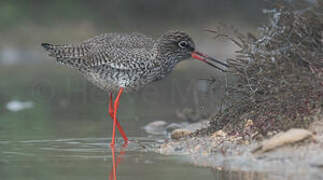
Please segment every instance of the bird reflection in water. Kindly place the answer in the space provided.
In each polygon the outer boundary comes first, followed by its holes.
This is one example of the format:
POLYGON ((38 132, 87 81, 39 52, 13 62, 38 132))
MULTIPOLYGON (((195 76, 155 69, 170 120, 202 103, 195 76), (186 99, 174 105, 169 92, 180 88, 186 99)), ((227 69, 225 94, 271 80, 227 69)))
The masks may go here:
POLYGON ((113 165, 109 175, 109 180, 117 180, 117 176, 116 174, 118 165, 119 165, 123 158, 126 153, 126 151, 125 151, 128 145, 128 143, 124 143, 122 146, 122 147, 118 155, 116 156, 115 146, 114 144, 110 145, 111 150, 112 154, 112 161, 113 165))

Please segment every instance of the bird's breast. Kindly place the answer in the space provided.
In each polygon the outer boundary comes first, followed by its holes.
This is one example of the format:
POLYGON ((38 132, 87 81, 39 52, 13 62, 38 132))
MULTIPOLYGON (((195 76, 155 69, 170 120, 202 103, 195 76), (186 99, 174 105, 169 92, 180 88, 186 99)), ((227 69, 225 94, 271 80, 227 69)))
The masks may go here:
POLYGON ((115 69, 108 66, 103 66, 98 70, 87 73, 86 78, 97 86, 104 90, 111 91, 115 91, 122 87, 127 91, 137 90, 156 80, 156 78, 160 77, 161 71, 162 73, 162 69, 161 67, 134 69, 130 70, 120 69, 115 69))

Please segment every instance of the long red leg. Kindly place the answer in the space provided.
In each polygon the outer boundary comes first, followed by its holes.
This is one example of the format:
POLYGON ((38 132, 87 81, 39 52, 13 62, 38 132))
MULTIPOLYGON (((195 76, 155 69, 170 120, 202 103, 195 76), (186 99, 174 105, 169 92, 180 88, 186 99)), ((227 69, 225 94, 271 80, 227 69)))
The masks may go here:
MULTIPOLYGON (((116 124, 119 130, 119 131, 123 138, 126 144, 128 141, 128 139, 125 132, 120 124, 117 120, 116 118, 116 124)), ((112 119, 114 120, 114 109, 112 103, 113 105, 112 93, 110 93, 110 97, 109 108, 109 113, 112 119)))
MULTIPOLYGON (((119 102, 121 95, 122 94, 124 89, 122 88, 121 87, 114 103, 114 111, 113 118, 114 122, 113 123, 113 132, 111 145, 114 145, 115 143, 115 127, 117 123, 117 121, 116 117, 119 104, 119 102)), ((125 139, 126 143, 128 140, 129 139, 125 139)))
POLYGON ((110 93, 110 97, 109 106, 109 113, 112 119, 113 119, 113 112, 114 112, 112 104, 113 104, 112 93, 110 93))

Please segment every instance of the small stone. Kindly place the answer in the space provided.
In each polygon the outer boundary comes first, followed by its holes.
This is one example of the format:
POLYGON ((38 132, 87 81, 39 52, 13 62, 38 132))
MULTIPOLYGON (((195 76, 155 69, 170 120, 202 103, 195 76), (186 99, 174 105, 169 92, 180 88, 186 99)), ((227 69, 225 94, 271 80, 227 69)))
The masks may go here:
POLYGON ((273 136, 277 133, 273 131, 269 131, 268 133, 267 131, 267 136, 273 136))
POLYGON ((219 130, 217 131, 210 136, 214 138, 219 137, 225 137, 227 135, 223 130, 219 130))
POLYGON ((281 133, 277 134, 268 140, 263 141, 262 144, 253 150, 253 153, 259 152, 261 153, 270 151, 275 149, 284 145, 295 143, 306 139, 312 137, 312 132, 309 131, 304 129, 291 129, 286 132, 281 133))
POLYGON ((177 140, 188 136, 193 133, 191 132, 193 131, 190 131, 186 129, 178 129, 174 130, 171 134, 171 138, 175 140, 177 140))
POLYGON ((205 151, 204 152, 203 150, 202 155, 205 156, 209 155, 209 153, 205 151))
POLYGON ((152 122, 143 127, 143 129, 144 129, 146 133, 154 135, 166 135, 166 127, 167 123, 164 121, 155 121, 153 122, 152 122))
POLYGON ((248 119, 245 125, 245 129, 247 127, 253 126, 253 122, 250 118, 249 121, 248 119))
POLYGON ((221 167, 216 167, 216 170, 222 171, 224 169, 221 167))
POLYGON ((194 151, 196 152, 200 150, 201 149, 201 145, 198 145, 194 147, 194 151))
POLYGON ((26 101, 26 102, 14 100, 9 102, 8 102, 6 106, 6 109, 13 112, 17 112, 25 109, 29 109, 34 107, 34 103, 30 101, 26 101))
POLYGON ((174 123, 170 123, 172 124, 167 125, 166 129, 167 133, 170 133, 177 129, 183 128, 183 124, 174 123))

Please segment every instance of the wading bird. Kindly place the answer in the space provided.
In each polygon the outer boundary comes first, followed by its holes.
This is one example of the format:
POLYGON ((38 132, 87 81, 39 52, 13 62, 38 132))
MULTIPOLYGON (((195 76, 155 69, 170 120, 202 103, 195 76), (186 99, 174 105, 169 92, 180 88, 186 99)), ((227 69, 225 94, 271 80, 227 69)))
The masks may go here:
POLYGON ((187 33, 180 31, 170 31, 161 35, 159 39, 155 40, 147 36, 140 33, 108 33, 97 36, 76 45, 70 44, 60 45, 56 45, 45 43, 40 44, 49 52, 49 56, 55 57, 57 62, 77 70, 87 79, 100 88, 110 93, 109 113, 113 121, 113 132, 111 145, 115 145, 115 131, 116 125, 125 142, 129 141, 121 125, 117 120, 117 111, 121 94, 125 91, 130 91, 139 89, 152 82, 160 80, 169 74, 174 68, 176 64, 191 57, 208 64, 220 70, 224 71, 222 67, 228 67, 228 65, 220 61, 199 52, 195 50, 195 44, 192 39, 187 33), (114 103, 112 97, 114 92, 118 92, 114 103))

